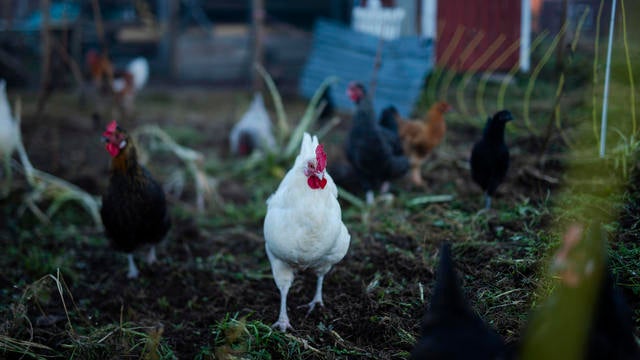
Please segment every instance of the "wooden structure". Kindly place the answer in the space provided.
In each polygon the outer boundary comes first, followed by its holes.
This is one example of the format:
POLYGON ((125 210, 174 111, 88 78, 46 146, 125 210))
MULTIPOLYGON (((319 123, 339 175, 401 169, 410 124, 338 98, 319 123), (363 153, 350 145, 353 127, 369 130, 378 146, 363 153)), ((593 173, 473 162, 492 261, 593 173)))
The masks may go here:
MULTIPOLYGON (((98 0, 104 31, 96 28, 94 1, 76 1, 63 2, 78 10, 73 25, 65 25, 61 32, 69 32, 71 55, 80 66, 84 65, 84 54, 90 49, 101 49, 105 43, 116 66, 125 65, 132 57, 143 56, 149 60, 152 79, 194 83, 245 86, 261 82, 253 74, 253 62, 260 61, 276 80, 290 89, 294 88, 311 45, 311 29, 316 18, 323 16, 348 22, 350 14, 350 3, 343 0, 311 0, 303 2, 294 2, 283 0, 218 0, 214 1, 200 0, 98 0), (256 24, 265 24, 259 28, 250 26, 253 18, 259 20, 256 24), (261 2, 265 11, 251 12, 261 2), (259 42, 252 41, 260 33, 259 42)), ((24 54, 40 53, 39 34, 42 26, 40 0, 5 0, 0 7, 0 39, 16 39, 15 44, 26 48, 24 54)), ((9 76, 18 71, 6 71, 6 63, 17 69, 20 62, 9 55, 17 52, 0 41, 0 76, 9 76)), ((59 25, 54 12, 50 17, 49 29, 59 25)), ((51 1, 51 9, 59 7, 58 2, 51 1)), ((30 63, 38 64, 41 60, 37 58, 30 63)))
POLYGON ((520 59, 519 46, 511 50, 513 44, 520 43, 522 35, 521 23, 522 1, 506 0, 479 0, 475 1, 459 0, 439 0, 437 6, 438 35, 437 40, 437 64, 460 71, 508 70, 517 65, 520 59), (500 62, 499 57, 507 53, 506 59, 500 62))
POLYGON ((365 6, 358 6, 353 9, 352 26, 354 30, 367 33, 381 37, 386 40, 392 40, 397 38, 401 35, 402 24, 406 14, 404 8, 392 7, 382 7, 380 0, 369 0, 365 6))

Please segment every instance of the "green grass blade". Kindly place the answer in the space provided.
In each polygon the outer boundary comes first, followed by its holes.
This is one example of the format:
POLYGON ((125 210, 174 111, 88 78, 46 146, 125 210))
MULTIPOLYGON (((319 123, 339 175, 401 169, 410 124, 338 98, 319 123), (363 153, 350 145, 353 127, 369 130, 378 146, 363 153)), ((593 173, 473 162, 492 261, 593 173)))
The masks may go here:
POLYGON ((276 136, 279 144, 282 146, 290 131, 289 125, 286 113, 284 109, 282 98, 272 78, 264 68, 256 62, 255 67, 263 78, 265 82, 273 100, 276 112, 277 124, 278 131, 276 136))
POLYGON ((284 153, 285 158, 291 157, 298 148, 304 133, 312 123, 317 105, 322 97, 323 93, 327 87, 338 81, 337 77, 332 76, 324 80, 316 91, 309 103, 302 118, 292 134, 286 147, 284 153))

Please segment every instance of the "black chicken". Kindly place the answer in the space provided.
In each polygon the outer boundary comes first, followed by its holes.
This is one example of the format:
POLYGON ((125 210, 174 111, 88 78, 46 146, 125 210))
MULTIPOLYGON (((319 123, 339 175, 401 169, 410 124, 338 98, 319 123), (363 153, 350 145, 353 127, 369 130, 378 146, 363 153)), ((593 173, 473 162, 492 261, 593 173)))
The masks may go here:
POLYGON ((474 144, 471 155, 470 161, 472 178, 482 189, 485 193, 485 208, 491 208, 491 198, 505 177, 509 166, 509 150, 504 141, 504 134, 505 124, 509 121, 514 120, 512 114, 507 110, 498 111, 493 117, 488 118, 483 133, 481 140, 474 144))
POLYGON ((594 316, 594 322, 591 326, 588 343, 587 351, 589 360, 604 359, 604 358, 617 359, 640 359, 640 349, 634 337, 634 323, 631 309, 625 299, 620 289, 616 286, 612 273, 607 271, 601 285, 594 316))
POLYGON ((488 327, 483 321, 468 305, 459 285, 451 255, 450 244, 442 244, 440 251, 440 262, 438 268, 436 282, 431 299, 430 307, 423 319, 421 330, 421 336, 411 354, 412 360, 432 359, 499 359, 505 357, 506 349, 501 337, 488 327))
POLYGON ((389 136, 385 135, 385 130, 377 122, 371 100, 362 84, 353 83, 348 86, 347 94, 358 108, 353 116, 353 124, 346 142, 346 154, 366 194, 367 204, 373 203, 373 189, 379 189, 385 182, 402 176, 409 170, 409 162, 407 158, 394 152, 394 145, 389 136))
POLYGON ((136 278, 139 272, 134 262, 132 252, 143 244, 152 244, 147 259, 148 263, 156 262, 155 245, 163 239, 171 227, 171 223, 163 189, 152 177, 147 169, 138 164, 135 146, 124 130, 123 131, 114 120, 107 127, 103 135, 107 150, 112 157, 108 189, 102 200, 101 216, 105 228, 105 232, 113 248, 127 253, 129 266, 128 278, 136 278))
POLYGON ((393 150, 394 155, 404 155, 403 145, 398 132, 398 124, 396 119, 400 116, 396 108, 392 105, 391 105, 382 110, 378 122, 382 128, 381 130, 383 135, 386 139, 391 145, 393 150))

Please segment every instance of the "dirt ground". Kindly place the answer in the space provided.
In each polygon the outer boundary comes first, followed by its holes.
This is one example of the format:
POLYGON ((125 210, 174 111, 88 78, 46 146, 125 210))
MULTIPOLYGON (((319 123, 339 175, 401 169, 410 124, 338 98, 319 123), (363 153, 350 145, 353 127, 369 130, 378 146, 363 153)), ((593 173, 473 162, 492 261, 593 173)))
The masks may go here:
MULTIPOLYGON (((80 209, 70 204, 49 226, 40 225, 28 211, 18 218, 20 189, 2 203, 3 218, 0 237, 7 250, 0 275, 0 314, 7 315, 3 333, 47 346, 61 353, 79 358, 136 358, 149 353, 150 341, 135 345, 135 330, 160 339, 163 357, 148 358, 209 359, 233 355, 243 358, 359 358, 382 359, 405 358, 413 346, 434 279, 438 246, 446 240, 454 244, 453 251, 466 293, 474 309, 510 342, 517 339, 529 313, 541 273, 547 264, 546 246, 536 245, 542 229, 553 221, 547 204, 557 185, 527 171, 537 163, 540 139, 507 133, 513 163, 505 184, 500 188, 494 213, 477 214, 483 202, 480 191, 470 178, 467 162, 472 142, 480 135, 482 122, 451 124, 446 140, 422 171, 428 186, 418 189, 403 180, 393 184, 394 203, 383 202, 366 213, 342 200, 344 219, 353 238, 347 255, 326 277, 324 292, 326 307, 305 317, 306 309, 296 308, 312 299, 315 281, 312 273, 299 273, 289 294, 290 317, 295 330, 288 336, 273 336, 266 326, 277 320, 279 297, 264 250, 262 222, 264 200, 277 186, 278 178, 226 172, 237 159, 230 158, 226 135, 247 104, 249 95, 239 92, 205 92, 188 89, 173 97, 162 91, 149 92, 138 102, 138 118, 125 126, 130 128, 143 124, 157 124, 166 129, 182 144, 203 152, 212 175, 220 180, 219 192, 225 204, 223 208, 210 208, 205 215, 194 212, 190 189, 180 199, 170 198, 173 228, 158 252, 160 262, 151 266, 143 262, 142 250, 136 254, 142 275, 136 280, 126 280, 126 256, 112 251, 103 236, 80 209), (411 199, 434 194, 454 194, 453 201, 410 206, 411 199), (55 274, 55 267, 60 268, 66 287, 62 285, 62 298, 50 280, 36 282, 48 273, 55 274), (247 319, 244 334, 234 334, 231 319, 247 319)), ((53 100, 43 118, 37 120, 31 115, 32 103, 27 101, 23 123, 24 143, 34 166, 74 183, 95 196, 106 190, 109 158, 99 140, 104 124, 95 128, 86 110, 76 110, 72 99, 53 100)), ((345 114, 343 123, 326 137, 329 167, 343 160, 341 144, 350 122, 345 114)), ((554 146, 538 168, 551 179, 561 179, 564 170, 559 146, 554 146)), ((304 102, 288 98, 286 106, 292 119, 302 113, 304 102)), ((153 173, 163 174, 163 163, 148 164, 153 173)))

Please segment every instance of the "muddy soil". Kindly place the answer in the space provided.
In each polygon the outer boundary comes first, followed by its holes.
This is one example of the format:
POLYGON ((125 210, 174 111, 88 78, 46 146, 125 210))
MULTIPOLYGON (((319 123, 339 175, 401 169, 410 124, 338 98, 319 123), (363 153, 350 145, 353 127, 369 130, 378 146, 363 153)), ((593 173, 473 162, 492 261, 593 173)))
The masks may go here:
MULTIPOLYGON (((446 240, 454 243, 454 253, 470 303, 506 340, 516 340, 528 314, 545 254, 532 261, 530 247, 515 240, 525 226, 542 228, 551 221, 550 215, 533 217, 523 204, 537 210, 558 185, 530 172, 533 167, 550 178, 562 180, 563 163, 549 155, 540 167, 537 156, 540 149, 540 139, 521 137, 507 139, 512 149, 512 168, 495 201, 497 208, 524 208, 519 216, 473 216, 483 202, 479 188, 470 179, 467 161, 473 141, 480 135, 482 123, 451 125, 445 143, 433 154, 423 171, 427 186, 417 189, 404 179, 395 183, 392 190, 398 200, 433 194, 454 194, 451 202, 402 209, 401 205, 381 205, 363 219, 349 203, 343 202, 344 216, 353 238, 348 254, 327 276, 324 290, 326 307, 306 317, 306 309, 297 307, 308 302, 313 296, 315 280, 311 273, 299 273, 288 296, 294 337, 307 340, 313 350, 305 349, 304 358, 402 358, 410 351, 431 292, 439 244, 446 240), (440 218, 457 214, 466 219, 440 218)), ((231 225, 233 218, 222 226, 212 225, 223 213, 212 209, 206 216, 196 216, 182 199, 171 199, 174 228, 158 252, 160 262, 150 266, 142 262, 142 251, 136 253, 142 275, 135 281, 126 280, 126 258, 110 250, 101 233, 94 231, 87 216, 57 219, 75 228, 73 236, 42 230, 37 238, 21 238, 21 229, 32 221, 27 214, 20 219, 6 219, 0 235, 12 246, 22 248, 33 246, 56 253, 65 252, 72 274, 63 274, 75 306, 69 304, 76 328, 87 328, 129 322, 163 329, 162 337, 180 359, 190 359, 225 342, 214 333, 214 325, 230 314, 270 324, 277 319, 279 298, 264 251, 261 219, 231 225)), ((35 166, 78 185, 96 196, 106 189, 109 159, 99 140, 103 124, 96 128, 86 112, 68 114, 55 108, 39 119, 26 115, 23 121, 25 145, 35 166)), ((185 144, 225 162, 236 161, 228 156, 226 134, 249 96, 217 94, 207 112, 174 110, 182 116, 175 116, 161 108, 145 113, 143 103, 138 106, 139 115, 134 126, 145 124, 189 128, 202 135, 199 141, 185 144)), ((69 325, 58 297, 54 294, 38 308, 31 299, 27 315, 33 325, 33 341, 57 349, 68 340, 69 325)), ((14 262, 15 267, 0 275, 0 303, 4 308, 20 299, 26 286, 46 274, 23 270, 21 263, 14 262)), ((220 194, 227 204, 242 206, 255 199, 248 179, 221 175, 220 194)), ((350 121, 346 118, 326 139, 330 166, 343 161, 342 142, 350 121)), ((150 95, 148 102, 183 101, 187 110, 191 101, 198 106, 207 101, 205 94, 194 100, 186 96, 177 100, 150 95)), ((294 99, 286 106, 299 113, 303 103, 294 99)), ((16 211, 17 205, 5 202, 6 208, 16 211)), ((269 344, 266 351, 279 358, 269 344)))

